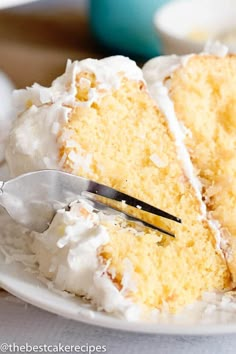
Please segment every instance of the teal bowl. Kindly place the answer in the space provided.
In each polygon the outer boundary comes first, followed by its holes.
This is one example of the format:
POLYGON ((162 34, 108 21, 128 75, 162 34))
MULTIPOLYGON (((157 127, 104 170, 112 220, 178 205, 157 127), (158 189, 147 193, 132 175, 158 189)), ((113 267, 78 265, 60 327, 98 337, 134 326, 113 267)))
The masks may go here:
POLYGON ((101 44, 109 48, 116 54, 126 54, 132 56, 136 56, 144 58, 148 58, 162 54, 161 45, 154 28, 153 19, 154 14, 159 7, 168 2, 168 0, 90 0, 90 22, 92 31, 101 44))

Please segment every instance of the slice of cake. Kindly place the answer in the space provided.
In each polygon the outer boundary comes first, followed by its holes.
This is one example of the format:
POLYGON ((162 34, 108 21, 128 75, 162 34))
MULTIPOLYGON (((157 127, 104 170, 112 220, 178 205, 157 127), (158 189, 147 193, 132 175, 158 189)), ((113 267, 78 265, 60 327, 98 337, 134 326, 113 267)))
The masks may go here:
MULTIPOLYGON (((122 301, 145 306, 152 309, 168 308, 172 313, 199 298, 205 291, 222 290, 231 288, 231 276, 220 247, 220 235, 217 228, 206 219, 206 207, 202 201, 199 182, 195 177, 190 157, 179 135, 178 123, 170 127, 166 118, 149 94, 141 71, 133 61, 123 57, 111 57, 100 61, 89 59, 74 63, 68 62, 66 72, 52 83, 50 89, 35 84, 32 88, 17 91, 15 95, 18 116, 10 136, 7 152, 7 161, 13 175, 42 168, 52 168, 61 169, 99 182, 115 188, 175 215, 182 219, 182 224, 171 224, 172 231, 177 235, 174 239, 149 230, 137 230, 123 221, 118 221, 112 216, 94 215, 94 210, 87 206, 81 207, 81 202, 74 205, 70 211, 60 211, 46 233, 35 236, 34 251, 37 256, 42 274, 55 282, 58 288, 89 297, 98 307, 109 311, 126 313, 120 305, 122 301)), ((171 106, 168 111, 173 114, 171 106)), ((166 99, 164 92, 163 105, 166 99)))
POLYGON ((152 95, 160 107, 161 103, 160 90, 166 92, 166 98, 170 99, 174 109, 172 116, 167 112, 166 107, 162 107, 162 112, 168 117, 170 125, 177 119, 182 130, 182 138, 188 149, 196 174, 201 182, 203 198, 207 208, 209 218, 219 226, 222 239, 221 243, 235 283, 236 280, 236 191, 236 83, 236 55, 227 55, 224 47, 215 46, 214 55, 208 53, 181 58, 177 56, 156 58, 147 63, 144 67, 144 75, 147 81, 152 95))

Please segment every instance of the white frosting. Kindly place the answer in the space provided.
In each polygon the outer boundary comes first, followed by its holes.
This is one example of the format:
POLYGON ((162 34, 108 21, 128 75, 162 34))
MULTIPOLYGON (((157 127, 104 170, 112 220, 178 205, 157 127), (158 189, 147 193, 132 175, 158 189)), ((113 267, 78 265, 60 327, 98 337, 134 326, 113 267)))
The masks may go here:
MULTIPOLYGON (((176 144, 179 157, 183 165, 184 171, 195 191, 200 204, 203 218, 207 220, 215 235, 217 249, 221 252, 222 242, 219 223, 217 221, 209 219, 205 203, 202 200, 202 185, 198 178, 196 177, 189 153, 184 143, 184 139, 186 134, 186 129, 181 122, 179 122, 175 112, 174 105, 169 95, 169 84, 168 79, 170 79, 173 72, 181 66, 187 65, 188 60, 194 55, 180 56, 173 55, 169 56, 165 56, 152 59, 145 64, 143 68, 144 79, 146 80, 150 93, 167 120, 170 129, 175 139, 176 144)), ((227 55, 227 48, 218 42, 211 43, 209 42, 206 46, 202 55, 213 54, 221 57, 227 55)))
POLYGON ((69 109, 64 107, 60 106, 55 110, 55 106, 43 106, 39 108, 35 106, 33 106, 22 115, 16 119, 15 123, 10 135, 6 152, 6 157, 10 171, 13 176, 19 175, 22 173, 28 172, 40 169, 51 168, 53 169, 58 168, 58 147, 56 139, 56 135, 52 132, 52 127, 55 119, 58 121, 68 113, 69 109))
POLYGON ((126 289, 135 290, 135 285, 132 280, 132 266, 127 259, 125 266, 126 270, 121 284, 123 288, 119 291, 107 273, 109 262, 104 265, 98 255, 100 247, 109 242, 109 235, 105 227, 101 225, 102 213, 95 213, 92 206, 82 199, 78 203, 74 203, 71 207, 71 211, 59 210, 48 230, 42 234, 33 233, 35 239, 32 248, 36 255, 37 260, 39 264, 41 274, 52 280, 56 288, 62 291, 66 290, 74 294, 82 295, 89 299, 95 304, 97 308, 120 315, 124 315, 127 319, 132 320, 140 315, 138 306, 134 304, 129 300, 125 298, 126 289))
POLYGON ((145 79, 150 89, 150 85, 154 85, 158 82, 162 83, 163 80, 167 78, 178 68, 186 63, 188 59, 192 55, 183 56, 183 57, 175 55, 172 55, 168 56, 162 56, 154 58, 148 61, 144 66, 142 70, 143 70, 144 79, 145 79))
POLYGON ((92 158, 91 156, 86 156, 78 144, 70 140, 66 134, 60 137, 59 142, 57 139, 58 132, 67 120, 72 108, 76 106, 91 106, 93 102, 99 100, 105 92, 119 87, 122 76, 138 81, 143 80, 142 72, 133 61, 125 57, 119 56, 115 56, 100 60, 92 59, 88 59, 72 62, 69 60, 67 64, 65 73, 54 81, 51 86, 48 88, 35 84, 30 88, 19 90, 14 92, 14 104, 18 113, 18 117, 11 132, 6 154, 6 158, 10 169, 11 175, 16 175, 37 169, 50 168, 61 168, 64 161, 58 162, 58 152, 60 144, 64 143, 71 144, 75 144, 76 152, 71 158, 78 164, 88 171, 92 158), (75 98, 77 92, 76 83, 76 76, 83 71, 94 73, 96 76, 97 88, 90 88, 90 80, 82 78, 80 83, 84 88, 89 87, 88 101, 81 101, 75 98), (26 108, 31 105, 29 109, 26 108))

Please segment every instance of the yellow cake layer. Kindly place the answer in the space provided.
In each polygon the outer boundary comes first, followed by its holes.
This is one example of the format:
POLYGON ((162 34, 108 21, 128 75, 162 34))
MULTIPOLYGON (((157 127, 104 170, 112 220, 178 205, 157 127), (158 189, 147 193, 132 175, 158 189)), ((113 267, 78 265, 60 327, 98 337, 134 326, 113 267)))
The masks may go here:
POLYGON ((170 82, 170 95, 173 101, 178 119, 188 128, 191 129, 192 135, 186 135, 185 141, 190 153, 193 163, 196 168, 196 172, 202 181, 204 197, 208 208, 211 213, 213 218, 219 221, 222 226, 222 234, 225 239, 229 241, 231 250, 226 249, 226 253, 233 276, 235 282, 236 280, 236 207, 236 56, 229 56, 222 58, 211 56, 193 56, 185 66, 175 71, 170 82))
MULTIPOLYGON (((94 180, 118 189, 166 211, 182 218, 182 225, 172 223, 172 229, 176 236, 175 240, 166 236, 161 242, 147 233, 141 236, 136 236, 127 230, 110 225, 108 229, 110 236, 110 242, 101 248, 99 253, 104 262, 110 260, 109 272, 115 276, 113 280, 118 288, 122 287, 121 281, 124 273, 124 260, 129 259, 133 265, 134 272, 133 276, 137 287, 137 291, 131 291, 129 296, 139 303, 143 303, 151 307, 162 308, 163 304, 167 303, 171 311, 175 312, 184 305, 192 302, 196 299, 205 291, 217 289, 222 290, 230 285, 230 276, 226 263, 221 254, 217 252, 214 232, 209 227, 206 221, 201 221, 200 204, 191 185, 185 175, 177 154, 173 138, 169 132, 165 119, 147 93, 143 84, 123 78, 120 88, 105 93, 98 103, 94 103, 91 107, 73 107, 68 123, 64 127, 65 131, 70 131, 71 139, 78 143, 85 157, 88 153, 92 156, 90 168, 87 172, 81 167, 75 169, 73 158, 68 156, 72 150, 76 153, 78 148, 69 147, 65 145, 61 147, 60 158, 66 156, 63 169, 94 180), (160 167, 155 164, 151 158, 155 154, 161 161, 160 167)), ((79 79, 77 98, 86 100, 88 96, 79 86, 79 79)), ((96 87, 96 78, 93 74, 92 83, 96 87)), ((88 77, 88 73, 83 74, 88 77)))

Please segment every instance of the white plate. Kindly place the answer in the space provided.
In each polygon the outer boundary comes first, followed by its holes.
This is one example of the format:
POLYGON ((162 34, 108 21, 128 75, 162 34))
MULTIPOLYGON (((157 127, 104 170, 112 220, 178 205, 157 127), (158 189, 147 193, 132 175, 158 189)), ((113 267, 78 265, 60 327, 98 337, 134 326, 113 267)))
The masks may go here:
POLYGON ((29 3, 31 2, 38 1, 36 0, 0 0, 0 9, 3 9, 16 6, 29 3))
MULTIPOLYGON (((5 264, 5 258, 0 248, 0 286, 14 295, 27 302, 40 308, 48 311, 74 320, 104 327, 135 332, 166 334, 197 335, 221 334, 226 333, 236 333, 236 303, 233 309, 226 306, 225 309, 209 307, 206 303, 199 302, 191 308, 187 309, 179 316, 174 316, 166 315, 152 321, 129 322, 124 319, 120 319, 108 314, 94 310, 92 306, 78 297, 65 297, 48 289, 48 287, 38 279, 36 275, 25 270, 25 266, 20 263, 16 263, 5 264)), ((6 171, 0 166, 0 180, 6 177, 6 171)), ((1 235, 2 226, 0 224, 0 242, 3 237, 1 235)), ((16 233, 20 229, 16 228, 16 233)))

